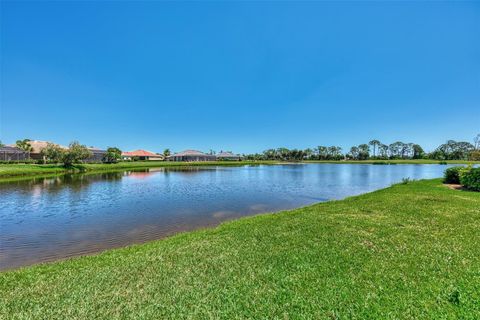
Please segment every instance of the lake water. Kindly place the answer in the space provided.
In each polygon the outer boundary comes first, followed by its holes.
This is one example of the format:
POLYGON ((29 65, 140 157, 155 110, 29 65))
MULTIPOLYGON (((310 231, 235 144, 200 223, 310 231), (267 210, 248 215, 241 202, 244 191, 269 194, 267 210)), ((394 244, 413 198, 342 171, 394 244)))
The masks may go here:
POLYGON ((331 199, 339 199, 386 187, 405 178, 417 179, 441 177, 447 165, 381 165, 341 164, 295 164, 290 165, 225 167, 203 167, 175 169, 170 168, 152 169, 140 172, 129 171, 112 173, 67 175, 50 178, 37 178, 8 183, 0 183, 0 270, 96 252, 107 249, 157 239, 183 231, 216 225, 222 221, 255 214, 293 208, 331 199))

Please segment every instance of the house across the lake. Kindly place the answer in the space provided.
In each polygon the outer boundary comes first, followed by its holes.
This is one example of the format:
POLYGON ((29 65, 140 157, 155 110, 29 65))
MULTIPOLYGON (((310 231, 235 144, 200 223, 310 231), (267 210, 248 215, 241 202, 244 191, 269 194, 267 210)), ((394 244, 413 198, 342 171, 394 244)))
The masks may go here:
POLYGON ((216 161, 216 156, 214 155, 208 154, 195 150, 186 150, 181 152, 172 155, 167 158, 168 161, 184 161, 188 162, 199 161, 216 161))
POLYGON ((122 159, 125 160, 133 160, 160 161, 165 159, 164 155, 154 153, 149 151, 141 150, 142 149, 138 150, 137 150, 129 152, 122 152, 122 159))
POLYGON ((221 151, 220 153, 216 154, 216 159, 219 161, 225 160, 230 161, 238 161, 242 160, 242 158, 241 156, 237 154, 233 154, 232 152, 228 151, 221 151))
POLYGON ((42 153, 42 150, 46 148, 48 144, 54 144, 58 146, 63 149, 68 149, 68 147, 59 145, 51 142, 45 141, 35 140, 31 140, 28 142, 32 148, 32 150, 30 153, 30 158, 36 160, 44 160, 44 157, 42 153))
POLYGON ((14 146, 0 146, 0 161, 24 161, 29 159, 30 157, 28 152, 14 146))
POLYGON ((88 147, 87 149, 91 152, 91 156, 84 160, 84 162, 102 162, 103 158, 107 151, 93 147, 88 147))
MULTIPOLYGON (((29 143, 33 150, 30 153, 30 158, 34 160, 46 160, 42 152, 46 148, 48 144, 53 144, 67 151, 68 147, 64 146, 53 143, 54 142, 35 140, 31 140, 27 143, 29 143)), ((91 156, 83 160, 83 162, 91 163, 96 162, 102 162, 103 157, 107 151, 98 148, 92 147, 86 148, 91 152, 91 156)))

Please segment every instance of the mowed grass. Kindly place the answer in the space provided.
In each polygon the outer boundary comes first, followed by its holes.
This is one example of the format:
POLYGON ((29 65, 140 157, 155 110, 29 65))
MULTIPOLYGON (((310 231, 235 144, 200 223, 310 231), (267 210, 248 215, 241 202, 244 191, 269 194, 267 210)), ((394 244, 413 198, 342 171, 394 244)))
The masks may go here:
POLYGON ((245 218, 223 224, 216 228, 181 234, 168 239, 107 251, 101 254, 0 273, 0 319, 237 319, 247 318, 256 319, 480 319, 480 193, 447 189, 438 179, 399 184, 386 189, 340 201, 332 201, 294 210, 245 218))

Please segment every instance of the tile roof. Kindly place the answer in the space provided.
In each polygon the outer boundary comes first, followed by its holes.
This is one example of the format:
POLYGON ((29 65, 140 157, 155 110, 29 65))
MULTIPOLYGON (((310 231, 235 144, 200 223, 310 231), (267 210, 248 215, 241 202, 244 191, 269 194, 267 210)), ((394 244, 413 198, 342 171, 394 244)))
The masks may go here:
POLYGON ((137 150, 129 152, 122 152, 122 156, 126 156, 148 157, 163 157, 162 155, 156 154, 155 153, 139 149, 140 150, 137 150))
POLYGON ((221 158, 222 157, 239 157, 241 156, 237 154, 233 154, 232 152, 221 152, 217 154, 216 155, 216 156, 221 158))
POLYGON ((106 150, 101 149, 96 147, 87 147, 88 150, 94 153, 106 153, 106 150))
POLYGON ((68 149, 68 147, 60 145, 51 142, 45 141, 35 140, 31 140, 27 142, 31 145, 32 149, 32 153, 41 153, 42 150, 50 143, 51 143, 58 146, 63 149, 68 149))
POLYGON ((211 156, 209 155, 204 153, 196 150, 185 150, 181 152, 179 152, 177 153, 172 155, 172 157, 189 156, 211 156))

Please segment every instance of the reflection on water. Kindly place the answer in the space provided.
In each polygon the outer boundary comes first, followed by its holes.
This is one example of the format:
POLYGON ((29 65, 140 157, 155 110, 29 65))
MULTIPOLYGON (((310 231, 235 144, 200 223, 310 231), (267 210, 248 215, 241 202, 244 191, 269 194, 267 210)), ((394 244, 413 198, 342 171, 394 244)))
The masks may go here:
POLYGON ((50 261, 164 237, 178 232, 215 225, 222 221, 259 213, 293 208, 331 199, 338 199, 385 187, 406 177, 414 179, 440 177, 447 166, 433 165, 404 165, 390 166, 319 164, 297 165, 223 167, 163 168, 131 171, 67 175, 45 178, 35 178, 16 182, 0 183, 0 269, 7 269, 43 261, 50 261))

